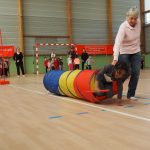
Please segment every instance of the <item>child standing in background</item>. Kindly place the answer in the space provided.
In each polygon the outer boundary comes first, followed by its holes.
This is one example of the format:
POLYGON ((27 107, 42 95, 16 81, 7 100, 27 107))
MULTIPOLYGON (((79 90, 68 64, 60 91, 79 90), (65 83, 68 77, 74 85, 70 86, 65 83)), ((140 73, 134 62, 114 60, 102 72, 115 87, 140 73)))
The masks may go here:
POLYGON ((69 57, 67 59, 68 66, 69 70, 73 70, 73 65, 71 55, 69 55, 69 57))
POLYGON ((59 68, 59 58, 55 58, 54 61, 54 66, 55 70, 58 70, 59 68))
POLYGON ((143 71, 144 67, 144 59, 145 58, 141 57, 141 68, 143 71))
POLYGON ((80 60, 76 54, 76 58, 74 60, 75 70, 78 69, 79 69, 80 61, 80 60))
POLYGON ((91 65, 93 62, 93 60, 91 56, 89 56, 89 57, 86 61, 86 69, 91 70, 92 69, 91 65))
POLYGON ((0 75, 2 78, 2 71, 3 69, 2 64, 2 60, 0 58, 0 75))
POLYGON ((50 60, 51 70, 55 70, 54 63, 55 59, 53 57, 51 61, 50 60))
POLYGON ((63 70, 63 61, 61 56, 59 59, 59 70, 63 70))
POLYGON ((71 47, 71 49, 68 53, 68 56, 69 54, 72 60, 73 69, 75 69, 74 62, 75 57, 76 59, 76 55, 77 55, 74 47, 71 47))
POLYGON ((7 78, 8 76, 8 65, 7 60, 4 59, 4 71, 3 76, 4 74, 7 78))
POLYGON ((3 74, 4 76, 8 77, 8 71, 9 65, 8 67, 9 63, 8 65, 8 59, 4 59, 4 58, 0 60, 0 76, 2 77, 3 74))
POLYGON ((48 69, 46 70, 50 71, 51 69, 51 62, 49 58, 47 64, 48 69))
POLYGON ((46 73, 47 73, 48 67, 48 61, 46 57, 44 57, 44 65, 46 73))
POLYGON ((55 55, 53 48, 52 51, 50 55, 51 60, 52 59, 56 57, 56 53, 55 55))
POLYGON ((11 76, 10 75, 10 73, 9 68, 10 62, 8 58, 6 58, 5 61, 7 65, 7 75, 11 76))

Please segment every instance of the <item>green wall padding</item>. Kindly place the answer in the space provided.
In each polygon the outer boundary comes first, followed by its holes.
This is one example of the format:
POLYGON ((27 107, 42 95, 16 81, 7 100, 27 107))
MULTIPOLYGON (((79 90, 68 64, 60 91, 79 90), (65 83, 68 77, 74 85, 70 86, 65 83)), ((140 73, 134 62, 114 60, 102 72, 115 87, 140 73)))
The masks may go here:
MULTIPOLYGON (((95 62, 92 66, 93 69, 97 69, 101 68, 105 65, 111 63, 112 59, 112 56, 110 55, 107 56, 103 55, 99 55, 97 56, 92 56, 92 57, 95 62), (96 62, 96 66, 94 65, 96 62)), ((35 58, 34 58, 31 56, 25 56, 24 61, 25 71, 27 74, 31 74, 36 73, 36 63, 35 58)), ((46 56, 39 56, 39 73, 45 73, 44 63, 43 63, 44 61, 44 57, 46 56)), ((11 57, 10 62, 10 74, 12 75, 16 75, 16 68, 15 63, 11 57)), ((146 54, 148 55, 145 55, 145 66, 146 68, 150 68, 150 54, 146 54)), ((64 65, 64 70, 68 70, 67 61, 67 56, 62 56, 64 65)), ((80 70, 81 68, 81 63, 80 65, 80 70)), ((47 57, 48 59, 48 56, 47 57)))
POLYGON ((150 68, 150 54, 146 54, 148 55, 145 55, 145 66, 146 68, 150 68))
POLYGON ((15 61, 11 58, 9 59, 10 63, 10 68, 9 66, 10 71, 10 75, 16 75, 17 70, 16 69, 15 61))

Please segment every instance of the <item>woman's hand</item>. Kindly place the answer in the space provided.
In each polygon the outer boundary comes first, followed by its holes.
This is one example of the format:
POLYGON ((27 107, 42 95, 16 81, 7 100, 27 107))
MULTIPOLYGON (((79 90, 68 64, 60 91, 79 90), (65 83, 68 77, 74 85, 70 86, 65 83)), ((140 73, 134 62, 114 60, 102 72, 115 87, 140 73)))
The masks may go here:
POLYGON ((115 66, 118 61, 117 60, 113 60, 112 63, 113 66, 115 66))

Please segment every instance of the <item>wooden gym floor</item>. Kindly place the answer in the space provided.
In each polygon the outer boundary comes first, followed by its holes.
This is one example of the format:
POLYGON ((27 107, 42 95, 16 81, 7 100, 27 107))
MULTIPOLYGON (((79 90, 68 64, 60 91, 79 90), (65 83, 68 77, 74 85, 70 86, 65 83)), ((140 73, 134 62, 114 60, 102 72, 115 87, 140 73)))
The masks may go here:
MULTIPOLYGON (((0 86, 0 150, 150 150, 150 75, 150 70, 145 70, 141 72, 140 80, 137 91, 137 96, 140 97, 138 101, 124 101, 124 106, 118 106, 112 102, 100 104, 94 104, 75 99, 55 96, 47 92, 44 88, 42 83, 43 75, 35 76, 37 75, 28 75, 24 78, 10 77, 11 85, 0 86)), ((126 94, 127 81, 126 81, 124 90, 126 94)))

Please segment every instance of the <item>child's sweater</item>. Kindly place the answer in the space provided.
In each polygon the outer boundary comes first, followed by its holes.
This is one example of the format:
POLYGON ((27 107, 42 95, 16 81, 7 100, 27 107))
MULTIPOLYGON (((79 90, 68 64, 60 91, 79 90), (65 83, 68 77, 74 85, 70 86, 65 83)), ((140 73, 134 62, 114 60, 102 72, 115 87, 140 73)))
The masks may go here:
POLYGON ((123 78, 117 79, 115 77, 115 66, 114 66, 110 64, 108 65, 106 65, 103 69, 99 71, 96 77, 96 79, 99 83, 100 88, 102 84, 108 84, 114 82, 112 81, 117 81, 118 87, 118 98, 121 99, 122 97, 123 86, 123 82, 129 77, 130 73, 131 72, 127 71, 123 78))

